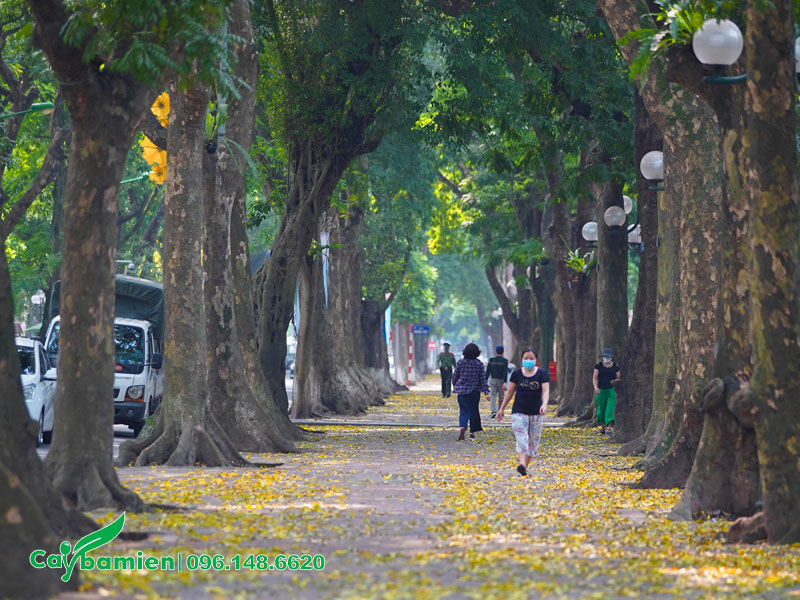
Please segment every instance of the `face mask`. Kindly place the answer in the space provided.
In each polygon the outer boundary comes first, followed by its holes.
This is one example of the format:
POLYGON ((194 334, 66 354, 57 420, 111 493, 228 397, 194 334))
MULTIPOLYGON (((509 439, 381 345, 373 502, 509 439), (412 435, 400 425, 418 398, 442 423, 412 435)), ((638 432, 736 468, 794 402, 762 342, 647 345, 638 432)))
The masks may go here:
POLYGON ((612 359, 611 358, 603 357, 602 360, 603 363, 607 365, 612 363, 612 359))
POLYGON ((534 369, 536 366, 536 360, 523 360, 522 363, 523 368, 530 370, 534 369))

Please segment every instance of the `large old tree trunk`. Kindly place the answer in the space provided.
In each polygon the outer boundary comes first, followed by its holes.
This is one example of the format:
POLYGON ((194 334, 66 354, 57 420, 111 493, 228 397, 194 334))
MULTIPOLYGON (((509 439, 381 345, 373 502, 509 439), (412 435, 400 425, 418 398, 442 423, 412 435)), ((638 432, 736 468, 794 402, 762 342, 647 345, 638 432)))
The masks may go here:
POLYGON ((627 241, 624 229, 612 231, 603 220, 604 213, 611 206, 623 206, 622 187, 618 182, 611 181, 595 186, 595 195, 598 203, 597 216, 598 235, 597 250, 598 261, 597 266, 597 324, 595 356, 599 357, 603 348, 609 347, 613 350, 615 363, 624 359, 623 353, 625 337, 628 325, 627 314, 627 241))
POLYGON ((201 463, 210 466, 246 465, 230 438, 214 417, 209 405, 206 387, 207 366, 202 267, 200 263, 203 234, 203 180, 204 124, 209 98, 208 90, 202 85, 186 91, 178 91, 177 83, 170 85, 171 108, 167 147, 169 159, 165 196, 164 253, 165 331, 165 378, 164 399, 156 416, 155 425, 150 433, 120 446, 119 461, 123 465, 135 461, 136 465, 160 464, 183 466, 201 463))
POLYGON ((754 368, 750 384, 763 492, 763 517, 768 541, 775 543, 794 543, 800 541, 800 360, 800 311, 796 286, 799 278, 797 241, 800 233, 799 221, 795 101, 796 88, 793 59, 793 5, 789 0, 776 0, 771 7, 748 1, 746 43, 748 80, 746 97, 748 154, 745 187, 750 209, 749 214, 751 254, 747 272, 750 280, 750 338, 754 368))
MULTIPOLYGON (((565 342, 565 356, 559 359, 567 363, 563 385, 563 398, 558 410, 558 415, 574 415, 590 417, 591 411, 586 410, 593 402, 593 391, 591 382, 592 368, 596 361, 597 295, 597 271, 593 266, 586 273, 580 274, 566 267, 563 263, 564 256, 558 256, 557 268, 562 269, 559 295, 563 294, 564 298, 557 310, 560 316, 562 309, 566 312, 561 324, 566 333, 565 342)), ((588 245, 583 239, 580 233, 582 227, 585 223, 594 219, 594 201, 588 196, 583 196, 578 199, 575 221, 557 226, 559 231, 566 229, 567 235, 563 237, 583 255, 589 252, 588 245)), ((567 218, 557 214, 554 206, 554 222, 567 218)), ((564 243, 559 235, 558 243, 563 247, 564 243)))
POLYGON ((717 117, 721 142, 722 186, 719 224, 718 288, 714 347, 706 349, 706 372, 716 377, 707 386, 704 404, 709 408, 703 425, 710 430, 701 436, 710 442, 698 446, 684 498, 674 513, 677 517, 736 506, 735 512, 750 513, 755 507, 741 507, 741 498, 755 498, 756 494, 748 491, 756 486, 756 469, 746 429, 752 426, 740 406, 741 396, 752 372, 749 342, 749 288, 752 278, 748 268, 748 202, 744 189, 748 144, 744 130, 744 89, 737 85, 726 89, 702 82, 702 73, 689 48, 675 48, 667 55, 666 72, 670 79, 695 92, 709 103, 717 117), (725 500, 721 492, 727 488, 737 495, 725 500), (721 436, 731 436, 727 444, 713 444, 721 436), (718 481, 728 481, 728 485, 713 486, 718 481))
POLYGON ((285 388, 286 333, 293 311, 298 273, 314 238, 319 218, 329 205, 331 194, 354 154, 339 153, 333 146, 318 150, 310 139, 292 150, 289 160, 292 174, 286 206, 269 258, 259 270, 256 281, 255 296, 259 327, 259 357, 271 392, 281 410, 288 412, 288 399, 285 388))
POLYGON ((0 409, 0 484, 0 539, 4 540, 0 553, 0 597, 19 598, 49 597, 61 589, 77 589, 78 578, 74 576, 67 586, 61 583, 59 573, 51 568, 37 573, 30 568, 29 553, 38 547, 58 554, 58 537, 81 536, 95 529, 93 522, 75 509, 52 485, 36 452, 34 443, 38 424, 30 419, 24 400, 20 382, 19 361, 14 340, 13 317, 14 313, 12 289, 4 247, 0 253, 0 389, 4 390, 0 409))
POLYGON ((134 134, 151 100, 152 92, 131 77, 103 70, 98 59, 87 64, 83 59, 83 48, 64 44, 62 31, 68 17, 63 3, 54 2, 29 2, 36 22, 35 43, 43 49, 58 80, 71 83, 60 88, 71 115, 73 134, 68 170, 63 233, 60 349, 59 378, 55 401, 54 441, 45 463, 57 488, 81 509, 121 506, 129 510, 144 510, 144 504, 136 495, 121 485, 112 464, 114 351, 113 338, 115 253, 119 184, 134 134))
POLYGON ((336 215, 327 220, 330 243, 328 269, 328 288, 326 297, 323 282, 323 261, 321 256, 310 262, 301 289, 301 312, 298 351, 301 356, 300 371, 296 376, 292 413, 294 417, 305 418, 326 413, 353 414, 366 411, 369 406, 382 402, 382 394, 367 372, 360 332, 361 324, 361 291, 360 260, 357 249, 358 234, 363 222, 363 216, 356 205, 351 205, 345 223, 336 215))
POLYGON ((718 198, 721 194, 720 175, 707 165, 719 165, 718 130, 710 108, 698 97, 682 107, 689 110, 697 117, 692 121, 676 118, 670 131, 669 142, 679 153, 670 152, 665 159, 669 176, 666 185, 676 187, 683 200, 679 220, 678 266, 680 299, 677 368, 674 385, 665 398, 665 421, 657 453, 665 452, 657 460, 650 462, 640 483, 644 487, 682 487, 689 476, 702 431, 703 416, 700 410, 703 389, 708 382, 713 365, 717 280, 718 198))
MULTIPOLYGON (((245 174, 247 167, 245 153, 249 149, 254 122, 255 92, 251 86, 241 89, 239 98, 231 98, 225 132, 215 153, 204 152, 205 204, 205 231, 204 248, 206 325, 208 356, 208 394, 213 413, 238 450, 253 452, 292 451, 294 434, 287 436, 284 432, 294 429, 284 411, 279 410, 265 385, 252 389, 250 381, 263 372, 247 374, 252 364, 246 366, 239 338, 235 304, 237 295, 234 287, 231 236, 233 206, 246 196, 245 174)), ((236 45, 236 74, 242 81, 255 81, 257 77, 257 53, 254 44, 248 4, 243 0, 237 0, 232 7, 228 30, 231 35, 241 37, 245 42, 236 45)), ((252 309, 244 318, 252 319, 252 309)), ((249 301, 251 294, 242 297, 249 301)))
MULTIPOLYGON (((640 439, 647 427, 651 413, 653 398, 653 378, 657 300, 657 279, 658 259, 657 238, 658 226, 657 193, 649 189, 650 185, 637 168, 637 216, 641 230, 642 250, 636 249, 639 254, 639 276, 633 311, 633 317, 625 342, 624 358, 620 365, 624 377, 617 389, 618 393, 614 441, 625 443, 640 439)), ((662 146, 662 136, 655 123, 649 116, 639 93, 635 91, 634 158, 634 164, 638 166, 645 153, 662 146)), ((636 447, 626 447, 624 454, 644 452, 643 441, 636 447)))
POLYGON ((372 300, 362 300, 361 325, 361 333, 364 346, 364 354, 366 370, 377 386, 383 396, 388 396, 405 388, 392 379, 389 371, 388 350, 384 330, 384 323, 386 307, 385 303, 372 300))

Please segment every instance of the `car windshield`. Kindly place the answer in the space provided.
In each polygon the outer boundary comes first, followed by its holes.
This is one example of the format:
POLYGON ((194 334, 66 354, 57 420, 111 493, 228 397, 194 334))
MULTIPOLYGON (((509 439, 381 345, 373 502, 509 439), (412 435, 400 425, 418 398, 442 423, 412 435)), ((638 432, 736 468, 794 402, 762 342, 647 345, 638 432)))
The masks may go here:
POLYGON ((20 363, 20 371, 22 375, 35 375, 35 355, 33 349, 34 348, 18 347, 18 352, 20 363))
POLYGON ((135 373, 141 373, 143 369, 144 351, 144 334, 143 330, 135 327, 124 325, 115 325, 116 367, 116 372, 135 373))

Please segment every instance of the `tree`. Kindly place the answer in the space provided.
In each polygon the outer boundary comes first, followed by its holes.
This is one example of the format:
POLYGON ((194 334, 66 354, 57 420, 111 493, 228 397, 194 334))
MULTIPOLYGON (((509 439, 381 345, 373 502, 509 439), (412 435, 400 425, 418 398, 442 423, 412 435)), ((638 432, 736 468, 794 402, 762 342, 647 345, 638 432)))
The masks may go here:
POLYGON ((155 94, 149 84, 158 79, 166 68, 185 69, 191 67, 195 58, 211 57, 219 47, 212 35, 206 35, 204 45, 195 37, 205 24, 219 22, 220 6, 186 1, 155 12, 149 4, 127 5, 124 10, 94 1, 68 5, 58 0, 29 0, 35 21, 34 42, 44 51, 58 81, 70 114, 73 134, 67 178, 64 223, 61 310, 64 320, 60 341, 59 382, 55 402, 56 414, 53 445, 46 462, 58 489, 83 509, 117 504, 131 510, 144 510, 144 502, 120 484, 111 461, 111 437, 107 434, 113 422, 113 408, 110 401, 113 384, 113 346, 106 341, 113 339, 114 282, 119 186, 129 148, 155 94), (174 61, 176 47, 182 50, 181 62, 174 61), (137 24, 132 34, 130 23, 137 24))
MULTIPOLYGON (((16 345, 14 339, 14 298, 7 256, 7 239, 41 191, 53 181, 58 161, 63 159, 63 143, 69 128, 57 128, 45 152, 41 165, 37 168, 29 165, 31 179, 22 187, 6 185, 7 166, 12 164, 13 151, 22 128, 23 114, 4 121, 4 134, 0 172, 0 389, 4 390, 3 400, 0 404, 0 435, 4 441, 0 448, 0 510, 4 516, 0 522, 0 536, 5 541, 0 556, 3 562, 3 576, 0 580, 0 595, 11 597, 51 595, 62 589, 75 589, 79 581, 75 577, 65 587, 55 572, 39 574, 35 577, 20 577, 12 574, 24 573, 29 566, 29 550, 36 547, 58 552, 57 535, 81 535, 93 530, 93 521, 79 512, 52 485, 34 447, 36 427, 30 417, 23 398, 16 345)), ((25 112, 39 98, 26 69, 9 68, 8 43, 10 37, 21 30, 25 20, 16 17, 5 20, 0 28, 0 47, 3 51, 0 63, 2 105, 12 104, 13 112, 25 112)))
POLYGON ((745 183, 745 192, 749 201, 750 249, 749 272, 752 280, 750 300, 750 338, 754 368, 750 386, 761 477, 763 500, 763 519, 767 539, 774 543, 794 543, 800 541, 800 449, 797 444, 800 422, 797 399, 800 389, 798 330, 800 320, 796 284, 798 273, 797 247, 799 210, 795 102, 796 85, 793 69, 793 3, 785 0, 766 6, 757 2, 747 2, 746 66, 750 79, 747 85, 746 105, 748 109, 746 122, 748 178, 745 183))
POLYGON ((269 69, 264 74, 270 78, 275 94, 271 109, 279 123, 278 129, 288 157, 289 179, 285 207, 269 258, 260 270, 255 291, 259 316, 259 349, 262 366, 273 394, 282 410, 288 406, 283 376, 286 353, 286 331, 292 314, 298 273, 311 245, 321 216, 329 208, 331 196, 345 170, 354 159, 377 148, 389 118, 415 97, 409 88, 421 48, 418 5, 410 2, 387 3, 371 1, 357 4, 346 2, 284 3, 266 2, 264 20, 267 31, 269 69))

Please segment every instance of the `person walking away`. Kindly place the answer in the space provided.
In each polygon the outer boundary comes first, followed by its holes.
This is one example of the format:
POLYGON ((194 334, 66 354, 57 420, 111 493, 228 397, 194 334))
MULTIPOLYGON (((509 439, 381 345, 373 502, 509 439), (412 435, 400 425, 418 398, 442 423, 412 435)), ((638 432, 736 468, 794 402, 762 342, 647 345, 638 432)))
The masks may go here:
POLYGON ((490 418, 495 418, 497 413, 497 405, 502 401, 503 395, 509 378, 508 367, 509 361, 504 356, 504 348, 501 344, 495 347, 495 356, 489 359, 486 369, 486 375, 490 392, 490 418))
POLYGON ((463 350, 463 358, 458 361, 455 368, 452 381, 454 391, 458 394, 460 431, 458 441, 464 440, 467 425, 470 429, 470 439, 475 439, 475 433, 482 430, 479 408, 480 394, 481 390, 489 399, 489 390, 484 371, 484 365, 478 358, 481 352, 477 345, 473 343, 468 343, 463 350))
POLYGON ((442 386, 442 397, 446 398, 451 396, 451 382, 453 375, 453 370, 456 365, 456 359, 454 355, 450 350, 450 343, 445 341, 443 344, 443 352, 440 352, 437 359, 436 364, 440 371, 442 386))
POLYGON ((512 374, 502 403, 496 417, 502 423, 505 409, 513 395, 514 401, 512 408, 512 428, 515 438, 515 446, 519 462, 516 472, 526 477, 530 459, 538 455, 544 417, 549 401, 549 386, 550 378, 549 371, 537 366, 538 355, 532 347, 526 347, 522 353, 522 367, 512 374))
POLYGON ((613 360, 613 350, 607 347, 603 349, 600 362, 594 366, 593 377, 593 383, 597 408, 597 420, 601 427, 601 434, 613 435, 613 429, 615 417, 616 392, 613 386, 621 380, 620 368, 613 360))

